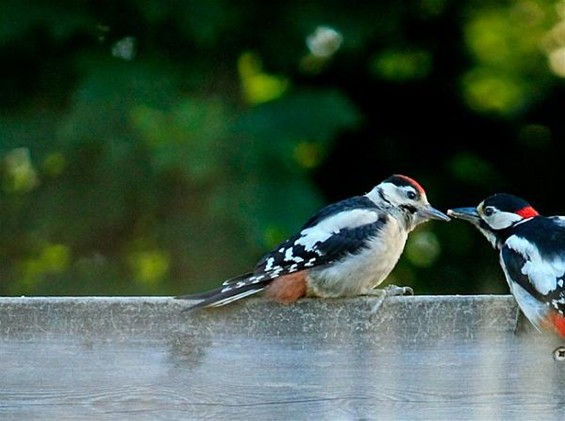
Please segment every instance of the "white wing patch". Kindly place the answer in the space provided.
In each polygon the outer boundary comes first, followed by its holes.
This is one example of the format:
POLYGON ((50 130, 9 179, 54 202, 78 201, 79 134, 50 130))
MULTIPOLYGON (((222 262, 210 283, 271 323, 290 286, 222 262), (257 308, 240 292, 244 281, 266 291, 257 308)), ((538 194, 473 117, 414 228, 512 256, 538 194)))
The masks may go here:
POLYGON ((558 282, 564 282, 561 279, 565 273, 565 262, 559 258, 555 258, 551 260, 543 259, 536 248, 531 245, 531 243, 517 236, 510 236, 506 242, 508 247, 524 256, 527 261, 521 269, 521 272, 528 277, 535 288, 541 295, 546 295, 554 291, 559 287, 558 282))
POLYGON ((563 216, 552 216, 554 217, 550 217, 555 224, 565 227, 565 217, 563 216))
POLYGON ((316 244, 325 242, 333 235, 344 229, 353 229, 363 225, 368 225, 377 221, 379 217, 377 213, 371 210, 363 209, 355 209, 345 212, 341 212, 326 219, 311 227, 305 229, 301 231, 300 236, 294 244, 303 246, 306 251, 313 251, 316 244))

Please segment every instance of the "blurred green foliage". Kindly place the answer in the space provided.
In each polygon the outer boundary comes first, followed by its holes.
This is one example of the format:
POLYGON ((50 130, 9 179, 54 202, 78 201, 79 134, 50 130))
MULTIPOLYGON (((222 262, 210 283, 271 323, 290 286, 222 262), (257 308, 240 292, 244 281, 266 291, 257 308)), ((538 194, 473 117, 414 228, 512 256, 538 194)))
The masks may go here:
MULTIPOLYGON (((562 190, 563 104, 565 65, 565 1, 430 0, 402 2, 365 2, 352 6, 349 2, 295 1, 275 3, 249 0, 172 1, 136 0, 117 2, 3 0, 0 16, 0 257, 0 295, 168 295, 203 290, 252 267, 257 259, 328 202, 365 192, 382 179, 397 171, 417 178, 425 186, 431 203, 440 208, 473 205, 489 194, 503 190, 523 196, 544 212, 565 213, 565 198, 550 193, 562 190)), ((413 286, 418 293, 506 292, 494 252, 472 228, 458 222, 443 224, 433 222, 420 227, 411 237, 405 254, 389 281, 413 286)))

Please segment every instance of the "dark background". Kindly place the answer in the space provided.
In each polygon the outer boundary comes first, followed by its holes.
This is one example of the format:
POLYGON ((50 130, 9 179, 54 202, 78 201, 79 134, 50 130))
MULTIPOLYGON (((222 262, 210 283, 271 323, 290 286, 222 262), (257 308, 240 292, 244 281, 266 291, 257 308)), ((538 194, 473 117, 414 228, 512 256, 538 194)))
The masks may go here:
MULTIPOLYGON (((257 260, 326 203, 365 192, 393 173, 405 173, 421 182, 431 203, 439 209, 474 205, 492 193, 504 191, 522 196, 544 214, 565 213, 563 164, 565 48, 564 7, 552 1, 425 0, 400 2, 290 1, 283 2, 235 1, 74 1, 40 2, 3 0, 0 21, 0 289, 1 295, 173 295, 203 290, 252 267, 257 260), (308 44, 307 40, 321 26, 329 37, 308 44)), ((411 286, 420 294, 507 293, 495 251, 478 233, 461 221, 426 223, 412 233, 404 255, 388 281, 411 286)))

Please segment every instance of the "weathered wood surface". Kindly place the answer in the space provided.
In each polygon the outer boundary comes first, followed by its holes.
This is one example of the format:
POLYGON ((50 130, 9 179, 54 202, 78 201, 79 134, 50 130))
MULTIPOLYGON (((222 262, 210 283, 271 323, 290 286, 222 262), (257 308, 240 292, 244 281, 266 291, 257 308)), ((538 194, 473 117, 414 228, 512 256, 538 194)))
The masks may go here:
POLYGON ((220 309, 183 314, 185 303, 166 297, 50 298, 0 298, 0 420, 194 420, 199 419, 226 420, 565 420, 565 363, 553 360, 552 351, 560 341, 531 331, 515 336, 514 331, 517 309, 511 296, 416 296, 388 298, 379 309, 374 298, 331 300, 303 300, 289 308, 254 298, 220 309))

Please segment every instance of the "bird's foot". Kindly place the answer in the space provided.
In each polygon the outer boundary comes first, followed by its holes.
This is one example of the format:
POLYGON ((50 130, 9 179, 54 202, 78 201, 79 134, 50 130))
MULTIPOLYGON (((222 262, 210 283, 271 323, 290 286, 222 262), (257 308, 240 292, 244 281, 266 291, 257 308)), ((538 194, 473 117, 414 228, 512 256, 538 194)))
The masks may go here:
POLYGON ((384 288, 377 288, 371 289, 364 291, 362 295, 371 296, 375 296, 383 299, 387 297, 393 296, 410 295, 414 295, 414 290, 410 287, 402 287, 394 285, 389 285, 384 288))
POLYGON ((370 312, 372 318, 376 314, 384 302, 387 297, 395 296, 410 295, 414 295, 413 289, 409 287, 401 287, 394 285, 390 285, 386 287, 381 289, 373 289, 366 291, 364 295, 372 296, 378 298, 375 303, 372 304, 370 312))
POLYGON ((407 287, 407 286, 402 287, 395 285, 390 285, 385 288, 386 294, 386 296, 399 296, 410 295, 414 295, 414 291, 411 287, 407 287))

